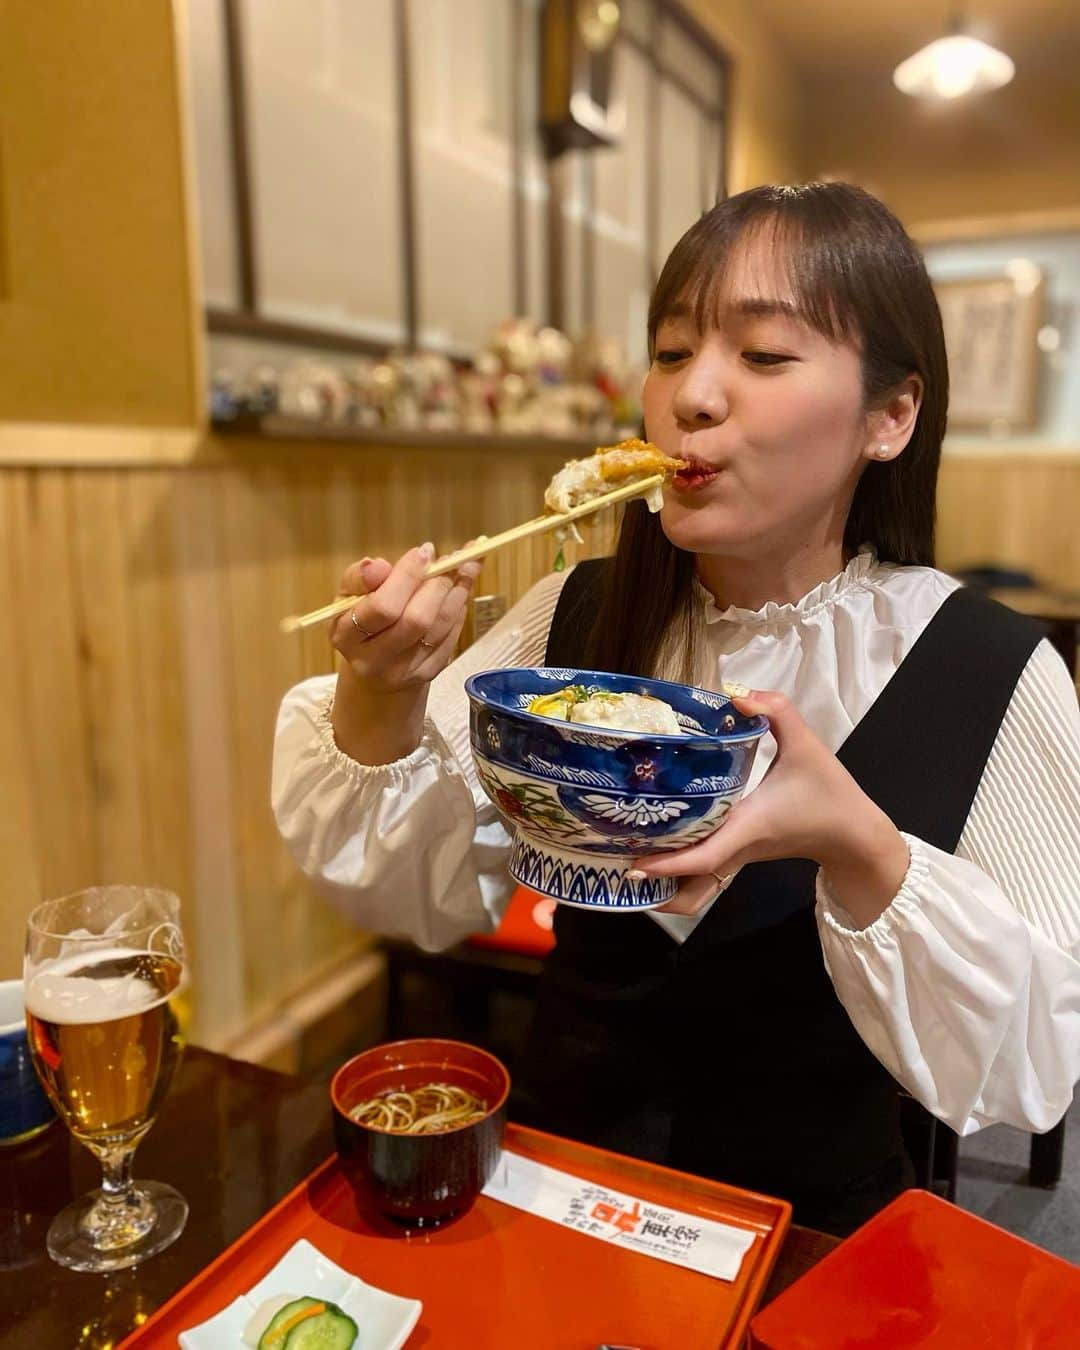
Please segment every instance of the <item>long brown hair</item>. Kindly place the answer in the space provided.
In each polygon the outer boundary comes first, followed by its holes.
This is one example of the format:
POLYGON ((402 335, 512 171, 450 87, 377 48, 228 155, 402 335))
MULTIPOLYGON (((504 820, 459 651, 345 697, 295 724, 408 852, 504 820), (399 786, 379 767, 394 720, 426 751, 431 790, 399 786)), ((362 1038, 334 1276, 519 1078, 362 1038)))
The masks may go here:
MULTIPOLYGON (((868 543, 882 562, 933 565, 936 483, 948 401, 948 373, 940 313, 921 255, 896 218, 880 201, 857 187, 836 182, 757 187, 721 202, 698 220, 676 245, 661 273, 651 302, 648 324, 650 358, 658 326, 676 303, 692 303, 698 328, 704 332, 713 321, 717 297, 736 246, 753 233, 768 231, 775 255, 785 263, 796 302, 810 324, 829 339, 853 341, 860 351, 865 409, 877 408, 913 372, 922 377, 923 397, 913 434, 903 453, 888 462, 868 462, 857 484, 844 531, 844 547, 850 555, 868 543)), ((668 542, 656 517, 639 501, 628 504, 588 648, 593 668, 642 674, 655 673, 661 655, 674 655, 680 678, 693 679, 696 660, 693 591, 695 557, 668 542)))

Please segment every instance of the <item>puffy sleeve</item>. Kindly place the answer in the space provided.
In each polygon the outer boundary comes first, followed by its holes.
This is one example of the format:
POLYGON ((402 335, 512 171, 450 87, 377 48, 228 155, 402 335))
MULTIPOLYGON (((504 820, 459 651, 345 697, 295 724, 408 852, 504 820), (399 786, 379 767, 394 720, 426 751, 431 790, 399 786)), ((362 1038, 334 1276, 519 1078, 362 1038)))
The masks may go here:
POLYGON ((337 748, 330 719, 336 677, 319 676, 293 687, 281 702, 275 734, 271 794, 277 825, 293 857, 327 897, 361 927, 387 935, 408 937, 426 950, 444 949, 471 933, 496 927, 514 888, 506 868, 510 842, 501 821, 477 782, 469 748, 467 701, 463 684, 472 673, 492 667, 541 664, 551 617, 567 572, 545 577, 482 638, 471 646, 432 683, 422 744, 407 757, 387 765, 365 767, 337 748))
POLYGON ((994 745, 955 857, 907 835, 912 860, 900 891, 880 918, 861 931, 831 897, 823 875, 818 875, 817 918, 825 962, 838 995, 863 1040, 900 1083, 929 1109, 963 1135, 998 1121, 1039 1133, 1053 1127, 1067 1110, 1080 1069, 1080 714, 1073 682, 1058 654, 1045 641, 1036 649, 1018 683, 994 745))

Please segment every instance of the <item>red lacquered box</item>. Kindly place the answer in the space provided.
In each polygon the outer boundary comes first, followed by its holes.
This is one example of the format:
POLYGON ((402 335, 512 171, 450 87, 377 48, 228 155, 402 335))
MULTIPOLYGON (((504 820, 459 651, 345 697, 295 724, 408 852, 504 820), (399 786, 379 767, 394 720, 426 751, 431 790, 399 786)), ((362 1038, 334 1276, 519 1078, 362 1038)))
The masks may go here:
POLYGON ((955 1350, 1074 1350, 1080 1346, 1080 1269, 924 1191, 912 1190, 901 1195, 759 1313, 751 1323, 750 1346, 755 1350, 955 1350))

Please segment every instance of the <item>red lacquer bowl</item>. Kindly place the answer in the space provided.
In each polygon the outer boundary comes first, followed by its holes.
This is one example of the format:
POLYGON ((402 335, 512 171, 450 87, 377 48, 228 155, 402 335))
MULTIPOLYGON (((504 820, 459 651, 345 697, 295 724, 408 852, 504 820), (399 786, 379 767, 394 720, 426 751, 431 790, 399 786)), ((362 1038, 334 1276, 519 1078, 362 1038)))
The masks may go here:
POLYGON ((468 1210, 495 1170, 502 1145, 510 1083, 509 1073, 498 1059, 475 1046, 452 1040, 416 1039, 378 1045, 350 1059, 336 1073, 331 1084, 334 1134, 338 1156, 363 1213, 416 1227, 428 1227, 456 1217, 468 1210), (437 1133, 411 1135, 375 1129, 351 1119, 349 1111, 360 1102, 386 1090, 413 1090, 436 1082, 464 1088, 488 1103, 487 1114, 471 1123, 437 1133))

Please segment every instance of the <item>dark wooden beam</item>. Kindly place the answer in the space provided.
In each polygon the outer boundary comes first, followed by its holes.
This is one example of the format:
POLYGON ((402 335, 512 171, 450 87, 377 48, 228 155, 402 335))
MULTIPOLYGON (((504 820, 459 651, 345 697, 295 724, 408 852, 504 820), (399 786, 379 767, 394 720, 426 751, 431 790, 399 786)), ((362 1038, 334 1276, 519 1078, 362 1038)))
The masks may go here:
POLYGON ((563 178, 565 157, 545 159, 545 173, 548 192, 546 232, 547 284, 547 324, 563 330, 566 315, 565 294, 565 260, 563 200, 564 195, 563 178))
POLYGON ((528 310, 528 280, 527 267, 528 225, 524 184, 524 158, 525 146, 521 102, 523 66, 522 55, 525 17, 522 0, 511 0, 510 73, 511 213, 512 291, 514 311, 517 316, 524 316, 528 310))
POLYGON ((238 304, 242 310, 254 313, 258 307, 258 289, 255 256, 251 167, 249 147, 243 36, 240 0, 222 0, 227 111, 227 127, 230 143, 232 167, 233 227, 239 291, 238 304))
POLYGON ((331 329, 269 318, 247 312, 238 312, 210 307, 204 312, 207 329, 210 333, 320 349, 380 357, 385 355, 388 349, 387 343, 331 329))
POLYGON ((397 130, 399 194, 402 253, 401 257, 404 319, 406 345, 411 350, 417 349, 419 325, 419 293, 415 175, 415 149, 411 89, 410 17, 409 0, 396 0, 394 7, 394 29, 398 124, 397 130))
POLYGON ((723 200, 729 195, 729 166, 731 89, 733 70, 731 63, 725 60, 721 67, 719 75, 721 95, 720 134, 720 162, 718 182, 718 199, 723 200))
MULTIPOLYGON (((397 341, 393 343, 340 330, 214 307, 208 307, 203 311, 208 332, 222 335, 248 338, 285 345, 293 345, 381 358, 401 345, 397 341)), ((426 348, 447 356, 458 367, 470 366, 474 352, 455 347, 445 348, 426 348)))
POLYGON ((582 287, 582 326, 587 329, 596 330, 596 234, 594 221, 595 217, 595 161, 593 153, 585 153, 583 157, 583 172, 582 255, 581 283, 582 287))

